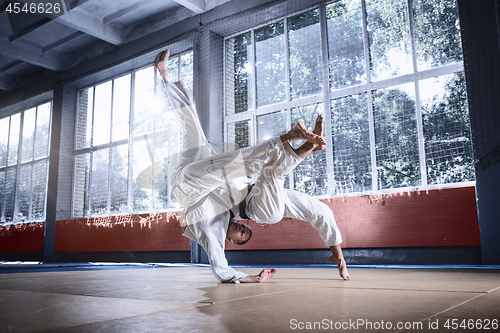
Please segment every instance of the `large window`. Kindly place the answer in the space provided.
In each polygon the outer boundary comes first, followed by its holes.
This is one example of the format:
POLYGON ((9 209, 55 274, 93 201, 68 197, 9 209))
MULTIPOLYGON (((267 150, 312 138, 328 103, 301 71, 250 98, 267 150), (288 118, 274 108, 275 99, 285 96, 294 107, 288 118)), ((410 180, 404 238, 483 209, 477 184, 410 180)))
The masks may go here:
POLYGON ((51 101, 7 117, 0 119, 0 224, 4 224, 41 221, 45 221, 48 175, 50 129, 51 131, 51 101))
MULTIPOLYGON (((178 153, 181 128, 176 116, 168 103, 160 77, 151 65, 123 76, 80 90, 78 96, 74 166, 74 180, 72 204, 72 217, 87 217, 107 214, 148 212, 168 209, 176 207, 170 194, 176 157, 178 153)), ((193 73, 193 54, 191 52, 171 57, 168 64, 172 80, 182 79, 188 88, 192 91, 193 73)))
POLYGON ((299 120, 312 129, 317 112, 325 115, 325 136, 329 144, 326 150, 312 155, 289 176, 287 183, 291 188, 315 195, 339 196, 399 190, 424 189, 474 180, 470 131, 457 6, 454 0, 340 0, 280 19, 273 23, 225 38, 225 139, 243 147, 283 133, 299 120))

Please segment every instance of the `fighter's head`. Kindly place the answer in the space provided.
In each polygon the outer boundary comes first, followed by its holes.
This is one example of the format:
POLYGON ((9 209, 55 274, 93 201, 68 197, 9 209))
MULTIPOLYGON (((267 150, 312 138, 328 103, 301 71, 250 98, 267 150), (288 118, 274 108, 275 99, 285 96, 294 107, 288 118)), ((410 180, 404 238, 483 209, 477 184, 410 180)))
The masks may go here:
POLYGON ((242 245, 246 243, 251 237, 252 236, 252 232, 251 228, 244 224, 235 222, 230 222, 229 225, 226 236, 226 238, 230 241, 235 244, 242 245))

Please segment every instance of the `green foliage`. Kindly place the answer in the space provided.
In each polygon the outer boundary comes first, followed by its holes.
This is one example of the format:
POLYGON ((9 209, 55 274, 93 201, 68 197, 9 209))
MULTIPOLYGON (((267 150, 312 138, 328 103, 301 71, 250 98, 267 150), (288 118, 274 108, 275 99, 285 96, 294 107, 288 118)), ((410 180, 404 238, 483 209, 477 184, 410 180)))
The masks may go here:
POLYGON ((255 30, 255 38, 256 42, 259 42, 264 41, 268 39, 276 37, 276 36, 284 34, 284 21, 280 21, 278 22, 255 30))
POLYGON ((321 71, 322 65, 322 50, 320 37, 319 12, 319 8, 293 17, 288 20, 288 27, 289 33, 288 35, 290 80, 291 98, 294 99, 318 93, 322 91, 322 75, 321 71))
POLYGON ((250 101, 248 99, 250 87, 249 86, 250 82, 249 79, 248 67, 251 60, 250 58, 251 54, 249 54, 248 49, 251 44, 251 33, 249 32, 234 38, 234 85, 235 107, 235 113, 243 112, 248 110, 250 101))
POLYGON ((413 0, 413 11, 417 56, 420 61, 429 63, 434 67, 462 60, 462 55, 458 11, 458 7, 455 0, 442 0, 438 1, 428 0, 413 0))
POLYGON ((366 83, 365 63, 363 45, 363 31, 362 24, 361 5, 359 0, 353 0, 349 1, 339 1, 326 6, 327 18, 328 40, 329 52, 328 52, 330 68, 330 88, 336 89, 358 84, 366 83))
POLYGON ((407 2, 399 0, 368 0, 366 3, 368 38, 372 79, 378 80, 412 72, 411 55, 411 45, 409 31, 409 25, 407 11, 407 2))
POLYGON ((266 139, 274 137, 282 134, 286 132, 287 115, 286 111, 280 111, 276 112, 263 115, 257 117, 257 142, 260 142, 266 139))
POLYGON ((184 83, 189 92, 190 92, 191 96, 193 95, 193 80, 194 74, 193 76, 194 67, 193 69, 194 63, 193 52, 187 52, 189 53, 182 54, 180 57, 181 70, 180 73, 180 78, 184 83))
POLYGON ((249 140, 249 122, 247 121, 241 121, 233 124, 234 128, 235 137, 234 138, 234 142, 237 146, 238 148, 242 148, 247 147, 250 145, 249 140))
POLYGON ((349 12, 348 5, 353 2, 348 3, 347 1, 338 1, 326 6, 326 16, 327 20, 331 19, 345 15, 349 12))
MULTIPOLYGON (((415 60, 419 71, 462 61, 457 5, 455 0, 434 1, 430 0, 366 0, 367 36, 363 30, 362 0, 341 0, 326 5, 327 41, 321 40, 319 13, 316 9, 288 18, 286 27, 282 21, 255 30, 257 94, 259 106, 285 101, 286 89, 290 89, 291 100, 322 93, 323 42, 328 44, 329 82, 331 90, 366 84, 369 73, 373 82, 413 73, 415 60), (413 20, 415 46, 417 59, 413 59, 409 14, 413 20), (287 45, 290 57, 284 60, 283 42, 287 45), (283 76, 286 60, 290 71, 289 79, 283 76), (366 56, 369 57, 370 73, 366 72, 366 56), (284 28, 288 29, 288 40, 284 41, 284 28), (368 43, 368 55, 364 48, 365 37, 368 43)), ((449 76, 445 85, 436 87, 436 92, 447 91, 443 96, 437 96, 431 104, 421 99, 421 110, 417 110, 415 84, 425 84, 425 80, 409 82, 404 85, 371 91, 372 99, 369 103, 365 93, 343 97, 330 101, 333 142, 335 192, 339 194, 374 190, 371 185, 376 179, 379 189, 421 186, 423 174, 427 174, 427 183, 433 184, 466 181, 474 179, 467 102, 463 72, 449 76), (421 114, 422 118, 425 156, 420 156, 419 137, 416 118, 421 114), (374 147, 370 147, 369 120, 373 111, 374 147), (425 159, 427 169, 421 173, 421 160, 425 159), (376 166, 372 171, 372 159, 376 166)), ((235 92, 241 99, 244 111, 252 107, 247 100, 251 93, 249 84, 253 74, 249 67, 251 55, 247 54, 251 40, 251 34, 246 32, 235 45, 235 92)), ((294 174, 295 188, 313 194, 323 193, 326 182, 326 156, 318 154, 298 167, 294 174)), ((283 112, 258 116, 257 130, 260 141, 265 134, 277 134, 285 119, 283 112)), ((317 104, 298 107, 291 110, 292 124, 298 120, 311 124, 317 104)), ((429 93, 429 89, 421 86, 420 95, 429 93)))
POLYGON ((369 129, 366 93, 336 99, 331 101, 331 108, 334 162, 335 190, 338 193, 345 193, 370 191, 372 182, 370 148, 369 129))
POLYGON ((413 98, 407 94, 404 90, 395 88, 388 88, 379 90, 373 92, 373 100, 375 131, 375 141, 377 160, 377 166, 379 189, 403 187, 420 185, 419 157, 417 131, 415 102, 413 98))
MULTIPOLYGON (((326 172, 326 151, 324 150, 312 154, 299 164, 294 170, 294 189, 301 192, 311 195, 325 195, 328 193, 326 172)), ((323 103, 316 103, 314 104, 293 108, 291 111, 291 115, 292 125, 300 121, 310 130, 313 130, 318 112, 323 113, 323 103)), ((301 140, 293 143, 293 147, 297 147, 304 142, 301 140)))
POLYGON ((470 181, 474 180, 474 173, 470 126, 469 122, 465 84, 465 78, 462 71, 448 77, 445 86, 445 97, 434 96, 433 100, 422 107, 424 127, 424 137, 426 153, 427 175, 429 184, 437 184, 470 181))
POLYGON ((256 63, 255 74, 257 86, 257 107, 285 101, 286 97, 286 90, 288 86, 286 78, 285 65, 286 59, 284 31, 284 21, 283 21, 255 30, 256 52, 256 63))

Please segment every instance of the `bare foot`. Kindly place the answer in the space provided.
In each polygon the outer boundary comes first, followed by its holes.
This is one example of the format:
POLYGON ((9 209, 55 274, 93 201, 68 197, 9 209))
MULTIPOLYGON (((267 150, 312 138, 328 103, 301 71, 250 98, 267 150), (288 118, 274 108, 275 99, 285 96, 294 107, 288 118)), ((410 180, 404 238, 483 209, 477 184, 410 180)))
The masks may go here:
MULTIPOLYGON (((324 118, 322 115, 318 113, 317 120, 316 118, 315 126, 312 132, 312 133, 317 135, 321 137, 323 137, 323 133, 324 129, 323 126, 324 122, 324 118)), ((317 151, 322 150, 326 148, 326 143, 324 144, 316 144, 313 150, 313 151, 317 151)))
POLYGON ((168 80, 165 71, 166 66, 165 65, 169 58, 170 53, 169 49, 163 51, 158 55, 154 65, 155 68, 159 70, 163 77, 164 81, 168 83, 168 80))
POLYGON ((292 140, 303 139, 310 143, 322 145, 326 145, 326 143, 324 139, 320 136, 314 133, 309 131, 302 123, 298 122, 293 127, 290 131, 291 137, 292 135, 292 140))
POLYGON ((338 266, 340 276, 346 281, 350 281, 351 279, 348 271, 346 265, 346 263, 343 257, 340 258, 336 257, 332 254, 329 257, 330 261, 334 264, 338 266))

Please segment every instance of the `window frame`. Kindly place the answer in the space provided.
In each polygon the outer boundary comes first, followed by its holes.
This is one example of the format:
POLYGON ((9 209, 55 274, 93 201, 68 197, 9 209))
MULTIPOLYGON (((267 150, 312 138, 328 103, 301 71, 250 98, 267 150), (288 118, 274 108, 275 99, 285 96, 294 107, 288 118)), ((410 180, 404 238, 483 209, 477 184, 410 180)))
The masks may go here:
MULTIPOLYGON (((330 88, 330 75, 326 7, 336 1, 325 2, 299 11, 292 12, 251 28, 226 36, 223 43, 224 53, 224 114, 223 118, 224 132, 224 140, 228 142, 228 126, 241 121, 249 121, 249 145, 256 145, 257 135, 257 117, 263 115, 283 110, 287 111, 287 130, 291 129, 291 111, 294 107, 303 106, 315 103, 323 103, 325 111, 325 130, 324 134, 327 141, 327 164, 326 171, 328 194, 319 197, 336 197, 355 196, 367 194, 377 194, 458 187, 475 185, 475 180, 471 181, 440 184, 428 184, 425 151, 419 82, 428 79, 464 71, 464 61, 454 62, 434 68, 419 70, 417 64, 418 60, 416 52, 416 47, 412 0, 406 0, 410 39, 413 73, 401 75, 376 81, 371 81, 370 54, 368 39, 366 5, 365 0, 360 0, 362 19, 364 63, 366 78, 366 83, 359 84, 337 89, 330 88), (375 144, 374 114, 372 94, 375 90, 397 86, 406 83, 412 83, 415 90, 415 110, 416 114, 420 171, 421 184, 416 186, 378 189, 378 177, 375 144), (368 112, 370 139, 370 151, 372 186, 370 191, 342 193, 336 193, 335 186, 335 178, 331 111, 330 104, 332 100, 362 93, 366 93, 368 112), (294 99, 290 99, 291 78, 289 74, 288 19, 319 8, 320 14, 320 22, 322 51, 322 79, 323 87, 321 93, 294 99), (256 53, 255 30, 283 20, 284 24, 285 37, 284 42, 287 55, 285 62, 287 95, 286 101, 258 107, 256 101, 256 53), (228 40, 242 35, 250 32, 252 48, 251 60, 252 104, 248 110, 228 115, 227 65, 229 56, 225 46, 228 40)), ((294 189, 293 174, 289 182, 290 189, 294 189)))
POLYGON ((3 226, 14 224, 43 223, 46 221, 47 207, 49 164, 51 152, 51 136, 52 130, 53 102, 53 98, 44 98, 35 102, 25 106, 1 118, 0 119, 4 119, 9 118, 9 126, 7 138, 6 161, 5 166, 0 166, 0 172, 5 172, 4 186, 8 170, 15 170, 14 193, 14 203, 12 220, 8 222, 5 218, 6 196, 3 197, 2 209, 0 212, 0 225, 3 226), (33 206, 33 187, 34 165, 44 161, 46 162, 45 190, 43 208, 44 206, 43 217, 37 219, 33 218, 33 214, 32 210, 33 206), (37 126, 39 107, 49 103, 49 112, 47 140, 47 151, 45 157, 35 157, 35 145, 37 130, 37 126), (29 212, 27 219, 19 219, 20 209, 19 205, 20 195, 20 191, 19 187, 20 179, 20 174, 19 170, 25 166, 31 166, 29 212), (33 137, 32 157, 27 161, 22 162, 23 144, 23 139, 25 120, 25 113, 35 108, 35 119, 33 137), (12 125, 12 117, 20 113, 20 118, 18 142, 16 162, 12 164, 8 163, 12 125))
MULTIPOLYGON (((133 202, 134 181, 133 176, 133 147, 135 143, 150 139, 155 141, 163 135, 167 134, 169 129, 156 130, 152 133, 144 134, 133 134, 133 128, 135 101, 135 77, 137 72, 151 67, 151 63, 120 74, 116 76, 109 77, 89 85, 82 86, 77 89, 76 113, 80 113, 80 93, 91 88, 93 93, 92 100, 92 117, 90 135, 91 136, 89 145, 81 148, 77 147, 77 136, 76 134, 73 143, 72 170, 72 188, 70 204, 71 218, 86 218, 110 215, 137 214, 162 211, 174 211, 179 210, 176 203, 172 198, 169 190, 166 203, 172 208, 160 209, 154 208, 153 199, 148 210, 134 211, 133 202), (111 211, 111 177, 113 169, 112 157, 110 155, 108 166, 107 203, 106 212, 102 214, 91 213, 92 201, 92 167, 93 157, 96 152, 107 149, 111 155, 114 148, 127 144, 128 148, 127 173, 127 200, 126 211, 114 212, 111 211), (114 93, 115 80, 125 77, 130 74, 130 98, 128 126, 128 135, 126 139, 112 141, 114 93), (94 146, 94 133, 95 87, 99 85, 111 81, 111 101, 110 140, 108 142, 94 146), (77 156, 84 156, 88 154, 88 166, 90 166, 89 179, 89 184, 84 185, 84 208, 82 214, 75 212, 77 163, 77 156)), ((193 53, 193 49, 190 48, 186 50, 170 56, 168 60, 177 59, 177 77, 181 77, 182 68, 181 63, 181 57, 193 53)), ((153 89, 155 98, 158 92, 158 88, 161 83, 158 71, 154 69, 154 84, 153 89)), ((74 125, 75 133, 78 126, 78 117, 75 117, 74 125)))

